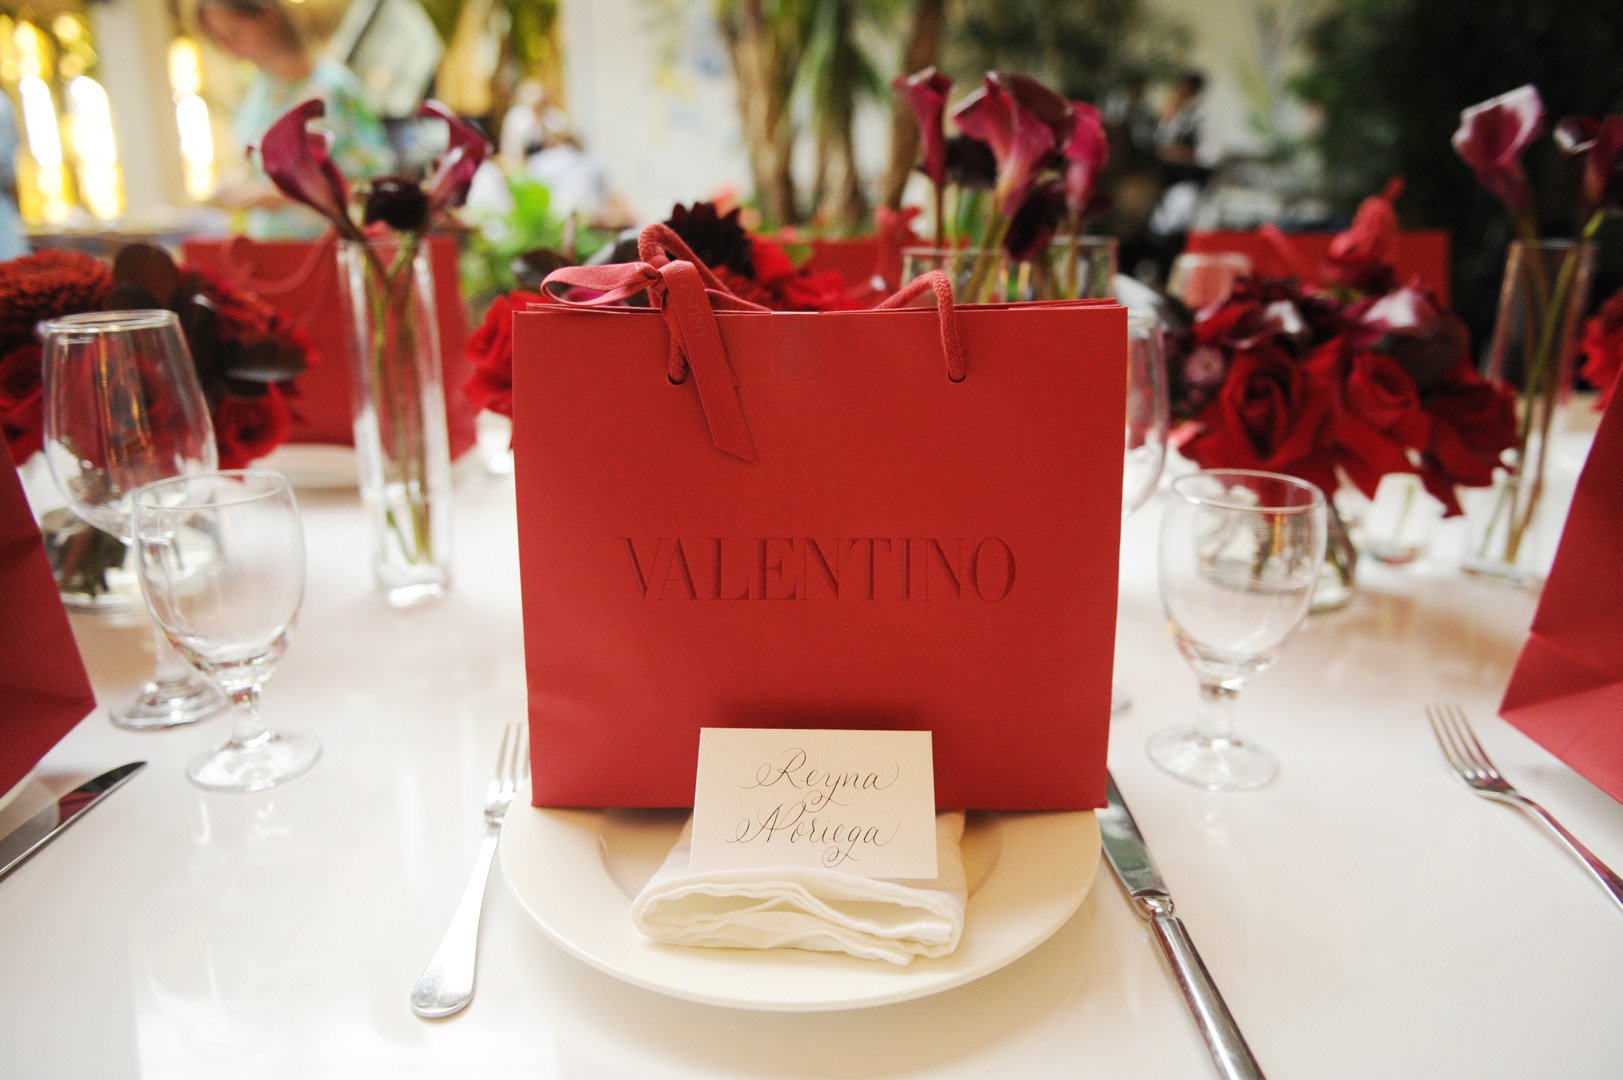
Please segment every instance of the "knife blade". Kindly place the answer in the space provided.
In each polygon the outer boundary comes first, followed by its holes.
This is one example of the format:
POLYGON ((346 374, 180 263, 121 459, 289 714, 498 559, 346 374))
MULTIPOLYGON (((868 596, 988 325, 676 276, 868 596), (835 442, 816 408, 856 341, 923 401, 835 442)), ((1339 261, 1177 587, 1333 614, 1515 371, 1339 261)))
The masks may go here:
POLYGON ((1107 806, 1096 812, 1105 854, 1138 915, 1148 921, 1156 942, 1168 960, 1186 1002, 1194 1016, 1218 1072, 1226 1080, 1263 1080, 1262 1072, 1174 908, 1171 895, 1151 857, 1146 844, 1112 776, 1107 775, 1107 806))
POLYGON ((146 765, 146 761, 135 761, 112 769, 78 786, 41 810, 0 839, 0 880, 5 877, 81 817, 85 812, 130 779, 146 765))

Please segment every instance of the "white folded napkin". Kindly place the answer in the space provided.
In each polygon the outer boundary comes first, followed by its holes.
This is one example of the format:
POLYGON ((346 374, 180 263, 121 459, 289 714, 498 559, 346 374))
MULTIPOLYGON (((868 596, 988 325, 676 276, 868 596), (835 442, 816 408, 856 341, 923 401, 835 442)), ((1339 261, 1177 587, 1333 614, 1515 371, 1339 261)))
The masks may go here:
POLYGON ((632 903, 632 918, 640 930, 659 941, 684 945, 765 949, 788 948, 838 952, 905 965, 916 956, 938 957, 951 952, 959 944, 968 892, 960 844, 965 824, 962 811, 937 815, 938 877, 909 883, 868 878, 837 870, 788 867, 696 873, 690 870, 691 818, 665 861, 632 903))

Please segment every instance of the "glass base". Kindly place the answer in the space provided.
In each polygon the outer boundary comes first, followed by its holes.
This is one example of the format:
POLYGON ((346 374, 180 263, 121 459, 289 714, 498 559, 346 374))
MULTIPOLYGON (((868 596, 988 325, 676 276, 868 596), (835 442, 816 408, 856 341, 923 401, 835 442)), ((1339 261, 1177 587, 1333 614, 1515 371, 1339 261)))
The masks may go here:
POLYGON ((116 726, 133 730, 160 730, 187 725, 220 713, 228 707, 228 703, 218 689, 196 676, 188 676, 178 680, 147 683, 136 693, 115 703, 109 710, 110 719, 116 726))
POLYGON ((390 606, 401 609, 413 607, 440 599, 446 595, 449 590, 447 581, 442 579, 415 581, 392 586, 385 583, 381 585, 386 601, 390 606))
POLYGON ((321 746, 314 736, 301 732, 267 733, 245 744, 227 743, 199 754, 188 761, 186 775, 197 785, 208 790, 227 792, 249 792, 267 789, 291 779, 308 770, 320 756, 321 746))
POLYGON ((1147 752, 1151 760, 1164 771, 1180 780, 1211 791, 1238 791, 1258 788, 1271 782, 1278 773, 1278 764, 1271 754, 1255 745, 1236 738, 1207 738, 1191 728, 1175 728, 1156 732, 1147 742, 1147 752))
POLYGON ((1470 575, 1515 588, 1526 588, 1540 585, 1544 577, 1528 566, 1495 560, 1490 558, 1467 556, 1461 561, 1461 569, 1470 575))

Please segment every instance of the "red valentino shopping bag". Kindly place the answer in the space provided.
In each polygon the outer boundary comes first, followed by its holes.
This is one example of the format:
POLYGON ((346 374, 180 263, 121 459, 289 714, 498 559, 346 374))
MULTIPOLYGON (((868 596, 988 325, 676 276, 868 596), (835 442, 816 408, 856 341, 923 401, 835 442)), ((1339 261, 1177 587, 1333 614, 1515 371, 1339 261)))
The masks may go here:
POLYGON ((930 729, 939 807, 1072 810, 1103 805, 1118 559, 1127 315, 1111 301, 953 308, 945 276, 932 275, 939 306, 835 313, 765 313, 730 297, 701 266, 682 261, 559 270, 548 282, 552 302, 515 315, 515 452, 534 803, 555 806, 690 806, 701 726, 930 729))

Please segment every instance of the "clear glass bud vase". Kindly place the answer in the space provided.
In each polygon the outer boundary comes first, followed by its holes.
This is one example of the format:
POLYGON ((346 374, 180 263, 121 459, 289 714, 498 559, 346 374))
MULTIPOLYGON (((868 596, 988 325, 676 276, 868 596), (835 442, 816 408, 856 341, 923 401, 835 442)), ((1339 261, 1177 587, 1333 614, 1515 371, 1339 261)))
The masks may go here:
POLYGON ((1469 532, 1463 565, 1467 571, 1512 584, 1532 584, 1540 580, 1549 552, 1543 499, 1550 441, 1559 431, 1559 417, 1572 391, 1577 327, 1588 300, 1595 255, 1592 244, 1567 241, 1541 241, 1531 244, 1518 241, 1510 244, 1490 352, 1489 375, 1519 387, 1517 444, 1507 455, 1491 489, 1471 493, 1465 504, 1469 532))
POLYGON ((391 605, 405 607, 440 597, 450 586, 451 528, 451 477, 434 284, 426 251, 420 248, 408 260, 400 244, 341 242, 337 253, 350 330, 349 359, 360 491, 372 523, 373 564, 377 582, 391 605))

